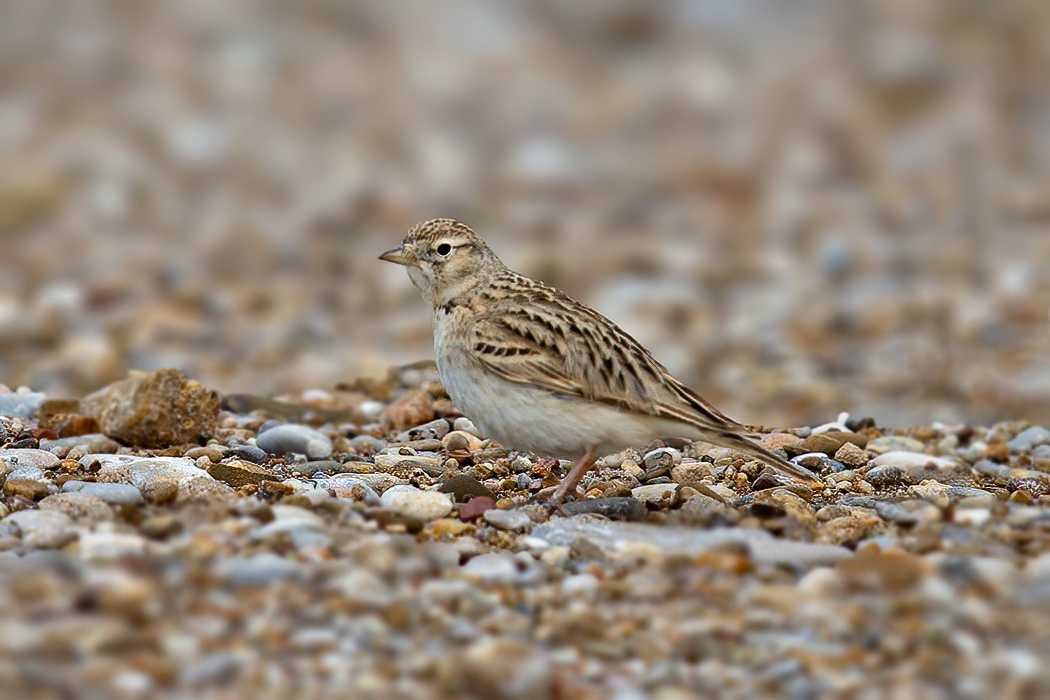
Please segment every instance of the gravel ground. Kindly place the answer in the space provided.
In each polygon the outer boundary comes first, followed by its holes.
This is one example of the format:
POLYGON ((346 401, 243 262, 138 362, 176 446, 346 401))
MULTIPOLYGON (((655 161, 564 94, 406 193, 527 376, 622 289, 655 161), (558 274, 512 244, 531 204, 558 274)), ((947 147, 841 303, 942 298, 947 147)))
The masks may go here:
POLYGON ((756 463, 704 443, 655 443, 606 457, 583 484, 588 499, 553 510, 544 501, 567 465, 505 450, 489 441, 453 409, 431 369, 413 366, 333 392, 309 391, 282 401, 240 394, 220 397, 175 372, 135 375, 80 401, 54 401, 28 390, 0 389, 0 466, 4 478, 0 528, 0 673, 8 697, 216 697, 541 698, 834 697, 1031 698, 1050 694, 1050 430, 1020 422, 882 429, 870 418, 842 416, 829 424, 762 433, 762 440, 822 476, 823 492, 783 482, 756 463), (196 439, 163 444, 179 427, 196 439))

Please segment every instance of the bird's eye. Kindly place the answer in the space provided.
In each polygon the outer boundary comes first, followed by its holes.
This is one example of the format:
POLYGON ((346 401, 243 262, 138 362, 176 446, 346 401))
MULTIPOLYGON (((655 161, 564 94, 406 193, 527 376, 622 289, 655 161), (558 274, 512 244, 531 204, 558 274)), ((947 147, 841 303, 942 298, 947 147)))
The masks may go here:
POLYGON ((449 255, 452 249, 451 245, 447 243, 442 243, 436 248, 438 255, 445 256, 449 255))

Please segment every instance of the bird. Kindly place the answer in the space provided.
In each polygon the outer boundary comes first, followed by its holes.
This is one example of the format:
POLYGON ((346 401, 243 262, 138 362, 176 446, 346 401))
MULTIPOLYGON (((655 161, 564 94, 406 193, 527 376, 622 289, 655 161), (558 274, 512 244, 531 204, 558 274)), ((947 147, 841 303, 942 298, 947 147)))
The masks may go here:
POLYGON ((442 383, 456 406, 487 436, 509 449, 574 461, 550 499, 553 504, 563 504, 600 457, 663 438, 702 440, 739 451, 796 480, 819 486, 813 474, 753 442, 746 427, 728 417, 672 375, 645 347, 607 317, 555 288, 510 270, 472 228, 454 219, 437 218, 412 226, 400 245, 379 255, 380 260, 402 265, 432 312, 435 360, 442 383))

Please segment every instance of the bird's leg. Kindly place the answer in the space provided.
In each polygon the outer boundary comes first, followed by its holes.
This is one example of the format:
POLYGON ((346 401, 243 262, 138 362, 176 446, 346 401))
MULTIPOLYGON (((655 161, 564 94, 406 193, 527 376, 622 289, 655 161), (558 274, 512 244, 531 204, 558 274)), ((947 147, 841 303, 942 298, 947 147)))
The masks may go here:
POLYGON ((557 489, 551 499, 552 503, 558 505, 564 503, 570 493, 576 493, 576 488, 579 483, 585 474, 592 468, 596 461, 593 447, 589 447, 574 463, 569 472, 561 481, 557 489))

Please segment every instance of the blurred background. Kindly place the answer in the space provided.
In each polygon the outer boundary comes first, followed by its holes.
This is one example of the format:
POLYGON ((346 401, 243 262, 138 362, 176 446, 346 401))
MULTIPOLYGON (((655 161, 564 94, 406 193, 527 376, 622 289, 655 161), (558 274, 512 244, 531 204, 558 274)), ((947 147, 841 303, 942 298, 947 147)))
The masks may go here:
POLYGON ((0 383, 79 397, 137 368, 178 367, 219 391, 278 393, 323 388, 432 355, 429 314, 403 270, 375 259, 420 219, 459 217, 477 229, 511 267, 560 287, 619 322, 680 377, 740 420, 777 426, 824 422, 844 409, 892 425, 1019 418, 1050 422, 1050 4, 1042 0, 909 0, 847 3, 798 0, 361 1, 135 0, 8 0, 0 6, 0 383))

